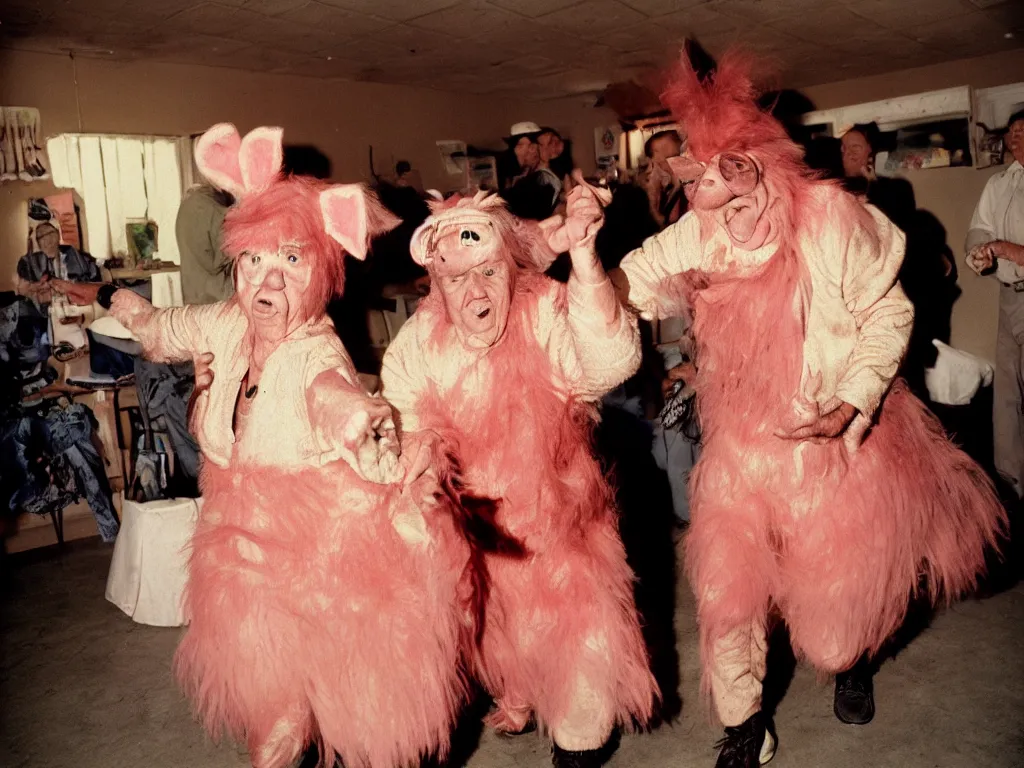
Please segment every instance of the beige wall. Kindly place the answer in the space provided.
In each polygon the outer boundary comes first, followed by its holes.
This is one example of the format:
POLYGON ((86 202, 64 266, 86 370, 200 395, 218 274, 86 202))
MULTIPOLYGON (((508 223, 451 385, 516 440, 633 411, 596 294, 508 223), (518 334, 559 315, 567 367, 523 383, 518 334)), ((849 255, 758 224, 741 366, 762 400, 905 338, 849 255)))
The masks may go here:
MULTIPOLYGON (((420 170, 426 185, 447 189, 458 185, 444 174, 434 142, 440 139, 459 139, 482 146, 499 147, 512 122, 531 119, 553 125, 574 139, 580 164, 587 170, 593 167, 593 127, 608 120, 609 112, 591 108, 577 98, 536 104, 415 88, 252 73, 236 70, 142 62, 124 63, 79 58, 74 67, 69 57, 0 50, 0 104, 39 107, 44 133, 81 132, 126 133, 181 136, 200 132, 217 122, 234 122, 243 133, 259 125, 283 125, 286 143, 317 145, 332 161, 334 179, 349 181, 369 179, 368 146, 373 145, 377 173, 387 172, 397 159, 407 159, 420 170)), ((23 215, 25 199, 53 192, 51 184, 0 183, 0 289, 10 289, 15 262, 24 252, 27 229, 23 215)))
MULTIPOLYGON (((994 279, 978 277, 963 264, 963 243, 975 205, 988 178, 999 169, 946 168, 905 173, 913 185, 918 208, 930 211, 941 221, 947 231, 947 242, 956 257, 962 294, 954 308, 951 339, 952 345, 994 361, 996 345, 998 286, 994 279)), ((991 55, 871 77, 811 87, 803 90, 818 109, 828 109, 956 86, 969 85, 975 88, 990 87, 1024 80, 1024 48, 991 55)))

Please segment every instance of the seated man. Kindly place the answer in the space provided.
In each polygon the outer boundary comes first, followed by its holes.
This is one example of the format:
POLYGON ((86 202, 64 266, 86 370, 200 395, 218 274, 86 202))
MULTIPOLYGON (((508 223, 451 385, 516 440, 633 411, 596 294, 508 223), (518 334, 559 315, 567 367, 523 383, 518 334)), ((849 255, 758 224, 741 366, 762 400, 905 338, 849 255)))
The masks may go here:
POLYGON ((60 279, 75 282, 91 282, 99 279, 99 268, 97 262, 90 255, 77 251, 73 246, 60 244, 60 231, 52 224, 45 222, 36 227, 34 237, 38 250, 32 251, 32 236, 29 237, 29 250, 19 261, 17 267, 16 290, 18 294, 34 300, 41 310, 51 302, 51 292, 48 283, 51 279, 60 279))

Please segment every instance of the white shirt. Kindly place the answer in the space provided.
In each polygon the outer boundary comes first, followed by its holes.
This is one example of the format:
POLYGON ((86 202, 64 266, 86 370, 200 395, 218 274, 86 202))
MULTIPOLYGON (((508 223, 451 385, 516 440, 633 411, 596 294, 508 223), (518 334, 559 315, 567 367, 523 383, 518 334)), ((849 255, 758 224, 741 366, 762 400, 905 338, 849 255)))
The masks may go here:
MULTIPOLYGON (((1024 246, 1024 167, 1016 160, 1005 170, 992 176, 986 184, 973 215, 965 244, 967 253, 976 246, 997 240, 1002 240, 1024 246)), ((1024 268, 1004 259, 998 259, 995 277, 1002 283, 1010 285, 1024 280, 1024 268)))

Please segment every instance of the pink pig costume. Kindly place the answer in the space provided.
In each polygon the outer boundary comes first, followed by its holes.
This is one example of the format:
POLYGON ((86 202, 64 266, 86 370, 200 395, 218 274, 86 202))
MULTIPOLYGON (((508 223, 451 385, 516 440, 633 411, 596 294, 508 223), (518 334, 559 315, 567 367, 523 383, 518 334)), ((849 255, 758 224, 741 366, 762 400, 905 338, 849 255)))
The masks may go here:
POLYGON ((176 673, 212 734, 224 731, 247 741, 253 765, 266 768, 289 766, 311 740, 320 743, 321 763, 332 764, 336 751, 350 768, 388 768, 418 764, 422 755, 446 750, 451 726, 464 692, 459 672, 466 618, 460 597, 469 554, 452 521, 449 498, 437 491, 438 468, 404 487, 395 455, 374 441, 358 442, 380 401, 362 390, 349 357, 324 313, 330 294, 342 291, 343 251, 363 259, 371 235, 394 222, 359 185, 332 185, 281 176, 281 129, 261 128, 241 139, 233 125, 217 125, 197 145, 197 161, 204 174, 239 199, 224 221, 225 249, 236 259, 236 284, 242 281, 237 262, 288 247, 289 262, 314 261, 304 322, 278 342, 267 359, 248 415, 233 422, 254 341, 250 315, 239 296, 218 304, 158 310, 127 290, 114 294, 112 311, 141 341, 150 359, 179 362, 212 351, 213 383, 196 400, 192 426, 202 449, 204 504, 191 549, 185 607, 191 623, 176 655, 176 673))
POLYGON ((749 765, 740 755, 741 726, 757 736, 762 764, 775 749, 760 712, 770 614, 776 610, 788 626, 795 651, 827 674, 845 672, 863 655, 873 655, 900 625, 924 575, 931 595, 950 599, 971 588, 1006 518, 983 470, 949 442, 936 420, 896 377, 911 331, 913 309, 896 278, 904 255, 904 235, 874 207, 865 206, 833 184, 813 178, 781 125, 755 105, 748 62, 735 54, 722 59, 715 73, 702 80, 685 59, 662 97, 687 134, 686 152, 669 163, 684 184, 692 211, 622 260, 629 299, 647 318, 673 312, 676 298, 685 293, 693 309, 698 369, 696 387, 704 445, 690 484, 692 522, 686 544, 687 568, 697 599, 704 686, 728 732, 718 766, 749 765), (850 408, 852 420, 830 434, 799 431, 850 408))
POLYGON ((498 705, 489 722, 504 732, 522 731, 532 718, 555 739, 555 766, 594 766, 614 724, 648 720, 657 695, 634 607, 633 580, 618 533, 613 494, 592 453, 593 402, 634 372, 640 360, 636 319, 622 308, 608 279, 586 284, 573 275, 565 286, 538 273, 553 256, 546 241, 559 222, 531 223, 513 218, 499 198, 480 196, 434 204, 432 214, 412 237, 412 254, 432 275, 431 293, 387 350, 382 369, 383 392, 397 410, 403 435, 435 433, 462 457, 464 481, 472 494, 500 500, 495 521, 525 546, 525 558, 487 557, 490 591, 475 669, 498 705), (469 335, 455 322, 459 306, 467 306, 489 331, 469 335))

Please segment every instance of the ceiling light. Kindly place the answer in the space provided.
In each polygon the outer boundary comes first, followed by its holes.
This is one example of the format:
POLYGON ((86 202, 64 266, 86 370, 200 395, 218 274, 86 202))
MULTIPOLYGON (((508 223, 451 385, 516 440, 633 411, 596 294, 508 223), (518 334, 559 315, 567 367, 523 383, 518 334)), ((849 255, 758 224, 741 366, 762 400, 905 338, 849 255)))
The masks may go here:
POLYGON ((1004 38, 1007 39, 1011 39, 1015 36, 1013 32, 1008 32, 1004 34, 1004 38))

